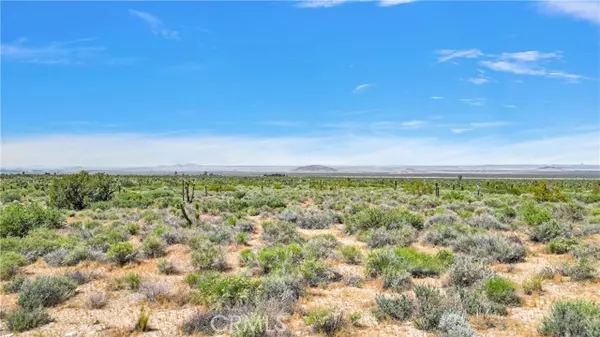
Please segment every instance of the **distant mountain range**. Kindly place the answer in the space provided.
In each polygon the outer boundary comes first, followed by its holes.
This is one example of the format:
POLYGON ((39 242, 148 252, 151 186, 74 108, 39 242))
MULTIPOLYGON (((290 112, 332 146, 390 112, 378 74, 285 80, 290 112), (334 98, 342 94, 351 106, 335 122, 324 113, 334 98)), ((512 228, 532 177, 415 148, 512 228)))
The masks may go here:
POLYGON ((83 170, 91 172, 105 172, 115 174, 176 174, 202 174, 207 173, 237 175, 258 175, 270 173, 302 174, 339 175, 416 176, 455 175, 470 175, 479 176, 483 175, 528 176, 567 176, 600 177, 600 165, 488 165, 466 166, 336 166, 313 165, 303 166, 245 166, 201 165, 192 163, 188 164, 164 165, 148 167, 102 168, 81 167, 81 166, 58 168, 0 168, 0 173, 19 173, 24 172, 30 174, 61 174, 74 173, 83 170))

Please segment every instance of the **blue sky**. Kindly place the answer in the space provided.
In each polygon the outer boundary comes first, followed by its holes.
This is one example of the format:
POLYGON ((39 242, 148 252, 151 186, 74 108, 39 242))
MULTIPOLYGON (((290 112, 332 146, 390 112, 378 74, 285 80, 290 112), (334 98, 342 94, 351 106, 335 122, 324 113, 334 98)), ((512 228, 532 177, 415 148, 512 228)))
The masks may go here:
POLYGON ((502 164, 596 164, 600 162, 600 1, 523 2, 345 1, 330 1, 228 2, 5 2, 2 9, 2 166, 69 166, 110 167, 186 163, 209 164, 277 165, 329 164, 333 165, 502 164))

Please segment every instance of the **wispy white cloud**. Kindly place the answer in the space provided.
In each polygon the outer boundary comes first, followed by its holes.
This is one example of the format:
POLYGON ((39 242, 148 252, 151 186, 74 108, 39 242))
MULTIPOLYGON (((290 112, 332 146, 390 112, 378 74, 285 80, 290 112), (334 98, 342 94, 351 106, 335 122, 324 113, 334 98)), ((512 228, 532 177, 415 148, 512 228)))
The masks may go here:
POLYGON ((21 38, 12 43, 2 43, 0 46, 0 53, 5 60, 25 63, 55 65, 82 65, 99 58, 106 48, 93 43, 96 39, 81 39, 63 42, 53 42, 41 45, 27 45, 27 38, 21 38))
POLYGON ((130 9, 129 13, 145 22, 150 28, 153 34, 157 36, 160 36, 166 39, 174 40, 178 40, 180 39, 178 31, 166 28, 161 20, 155 16, 149 13, 130 9))
POLYGON ((565 0, 552 0, 550 1, 541 1, 540 6, 543 11, 548 13, 557 14, 573 17, 577 19, 586 20, 600 25, 600 3, 596 0, 581 1, 565 0))
POLYGON ((438 56, 438 63, 442 63, 453 59, 462 58, 476 58, 480 57, 484 55, 480 50, 476 49, 460 50, 445 49, 441 50, 436 50, 435 52, 438 56))
POLYGON ((431 96, 430 99, 436 100, 440 100, 445 98, 444 97, 440 96, 431 96))
POLYGON ((477 129, 488 128, 501 127, 506 126, 511 124, 511 123, 503 121, 493 121, 491 122, 473 122, 468 124, 468 125, 456 128, 452 128, 451 131, 452 132, 456 134, 460 134, 477 129))
POLYGON ((408 121, 399 122, 395 121, 385 121, 363 122, 357 122, 351 121, 331 123, 321 125, 321 127, 328 128, 345 130, 356 131, 363 131, 367 132, 372 131, 380 131, 389 130, 387 131, 416 129, 424 127, 427 123, 426 121, 416 120, 412 120, 408 121))
POLYGON ((379 6, 384 7, 395 6, 397 5, 410 3, 415 1, 417 0, 380 0, 378 4, 379 6))
POLYGON ((505 72, 522 75, 543 76, 543 77, 563 79, 569 82, 576 82, 582 79, 588 79, 585 76, 577 74, 573 74, 561 71, 548 70, 535 62, 528 62, 516 61, 516 62, 500 60, 494 61, 481 61, 480 64, 481 65, 495 71, 501 72, 505 72))
POLYGON ((506 104, 504 105, 503 106, 503 107, 507 108, 511 108, 513 109, 518 107, 514 105, 510 105, 506 104))
POLYGON ((373 2, 377 3, 380 7, 387 7, 394 6, 414 2, 417 0, 298 0, 295 5, 296 7, 305 8, 326 8, 333 7, 341 5, 345 3, 356 2, 373 2))
POLYGON ((95 168, 128 167, 167 165, 177 162, 195 163, 210 165, 305 165, 309 163, 318 163, 326 165, 441 165, 512 164, 577 164, 582 163, 597 164, 600 160, 600 148, 597 131, 589 132, 575 132, 567 135, 544 138, 520 139, 497 138, 489 136, 479 138, 470 136, 451 138, 390 136, 353 136, 344 133, 318 137, 300 136, 265 137, 239 136, 217 136, 190 134, 173 136, 162 136, 143 134, 86 134, 39 135, 13 139, 4 138, 0 146, 2 153, 2 167, 30 167, 35 166, 52 167, 81 166, 95 168))
POLYGON ((401 122, 400 125, 401 126, 407 128, 416 128, 424 126, 426 123, 425 121, 419 120, 414 120, 410 121, 401 122))
POLYGON ((560 58, 562 54, 558 53, 545 53, 537 51, 523 51, 525 52, 506 53, 502 53, 500 56, 501 59, 506 59, 519 61, 524 62, 533 62, 545 59, 560 58))
POLYGON ((477 85, 481 85, 485 84, 489 82, 489 79, 483 76, 477 76, 479 77, 471 78, 467 79, 467 81, 477 85))
POLYGON ((357 86, 353 89, 353 93, 356 94, 357 94, 361 93, 374 86, 373 84, 365 83, 366 84, 361 84, 357 86))
POLYGON ((461 101, 459 102, 473 106, 483 106, 487 103, 486 102, 485 98, 464 98, 459 100, 461 101))

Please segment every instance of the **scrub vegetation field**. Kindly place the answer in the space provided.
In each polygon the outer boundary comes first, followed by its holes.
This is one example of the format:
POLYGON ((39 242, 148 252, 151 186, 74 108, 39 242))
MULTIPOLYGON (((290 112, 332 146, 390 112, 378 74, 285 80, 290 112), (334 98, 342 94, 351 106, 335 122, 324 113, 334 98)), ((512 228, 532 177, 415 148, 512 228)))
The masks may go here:
POLYGON ((600 337, 600 181, 591 179, 542 180, 449 178, 445 179, 370 178, 181 176, 116 176, 82 173, 70 175, 2 175, 0 194, 0 335, 47 336, 179 336, 183 335, 252 337, 265 336, 541 336, 600 337))

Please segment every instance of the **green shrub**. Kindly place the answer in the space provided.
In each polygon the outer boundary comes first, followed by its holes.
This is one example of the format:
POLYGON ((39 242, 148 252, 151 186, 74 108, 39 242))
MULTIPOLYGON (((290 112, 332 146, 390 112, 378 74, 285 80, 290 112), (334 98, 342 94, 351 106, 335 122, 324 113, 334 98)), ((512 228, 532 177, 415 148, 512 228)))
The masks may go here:
POLYGON ((334 336, 338 331, 342 329, 345 324, 345 321, 342 313, 335 313, 329 309, 323 308, 318 308, 310 311, 307 316, 305 320, 306 324, 311 325, 316 332, 321 332, 328 336, 334 336))
POLYGON ((247 232, 237 232, 235 235, 235 239, 237 244, 247 245, 248 244, 249 236, 247 232))
POLYGON ((562 195, 561 191, 556 188, 549 187, 545 181, 538 181, 537 184, 530 186, 529 192, 533 193, 533 198, 538 201, 546 202, 550 201, 551 202, 566 201, 566 196, 562 195))
POLYGON ((328 234, 314 236, 309 239, 304 248, 305 254, 309 258, 321 259, 326 259, 335 257, 336 251, 339 245, 339 243, 334 235, 328 234))
POLYGON ((199 275, 195 280, 195 288, 192 293, 192 301, 206 305, 216 310, 242 305, 248 305, 254 303, 255 300, 259 299, 262 291, 261 281, 248 277, 240 275, 220 275, 216 273, 206 273, 199 275))
POLYGON ((516 288, 513 282, 505 279, 501 277, 494 277, 487 279, 484 283, 484 289, 486 294, 488 298, 494 302, 506 305, 520 305, 521 301, 519 297, 516 292, 516 288))
POLYGON ((26 258, 19 254, 12 252, 5 252, 0 255, 0 280, 7 280, 11 278, 17 271, 19 267, 26 265, 27 263, 26 258))
POLYGON ((445 262, 440 259, 441 256, 430 255, 426 253, 419 252, 413 247, 404 247, 395 249, 394 252, 398 258, 398 264, 400 269, 405 269, 414 276, 419 277, 424 277, 438 275, 445 270, 445 262))
POLYGON ((149 236, 143 243, 141 247, 143 254, 147 257, 151 258, 155 258, 160 257, 165 255, 165 246, 166 246, 164 242, 161 238, 153 236, 149 236))
POLYGON ((552 212, 548 209, 540 205, 538 205, 533 202, 529 201, 522 206, 520 210, 521 215, 525 221, 530 225, 536 226, 548 221, 552 220, 552 212))
POLYGON ((362 260, 362 254, 359 248, 360 247, 348 245, 343 245, 340 250, 344 261, 345 262, 351 264, 359 264, 362 260))
POLYGON ((572 337, 576 336, 587 337, 595 337, 599 336, 600 328, 600 305, 592 302, 582 301, 558 301, 553 304, 550 314, 543 318, 539 331, 543 335, 557 337, 572 337))
POLYGON ((281 244, 302 243, 304 240, 296 228, 292 223, 281 221, 277 222, 267 222, 263 223, 263 229, 262 238, 267 242, 273 244, 281 244))
POLYGON ((137 223, 130 223, 125 226, 126 231, 131 235, 136 235, 138 234, 140 229, 140 225, 137 223))
POLYGON ((223 252, 219 246, 212 245, 208 245, 204 247, 197 249, 192 252, 191 259, 191 263, 194 268, 198 270, 220 270, 218 271, 226 270, 228 266, 223 252))
POLYGON ((132 261, 135 257, 135 252, 134 248, 132 244, 127 242, 114 243, 108 250, 107 253, 107 257, 113 262, 121 266, 126 264, 132 261))
POLYGON ((291 244, 287 246, 283 246, 267 247, 260 249, 257 253, 253 253, 248 250, 247 252, 242 252, 242 260, 250 266, 259 267, 262 274, 276 273, 279 274, 288 274, 305 258, 301 247, 295 244, 291 244))
POLYGON ((49 323, 53 321, 51 317, 45 312, 43 308, 34 308, 28 309, 20 308, 8 313, 5 319, 8 329, 13 332, 22 332, 34 329, 38 327, 49 323))
POLYGON ((533 226, 530 237, 532 241, 539 242, 547 242, 553 239, 561 237, 567 237, 571 236, 571 232, 572 230, 570 224, 566 223, 559 223, 557 220, 553 219, 552 220, 533 226))
POLYGON ((116 183, 114 178, 104 173, 98 173, 91 175, 84 171, 77 174, 66 175, 53 180, 49 190, 49 202, 56 207, 61 208, 80 210, 97 201, 107 201, 111 199, 116 189, 116 183))
POLYGON ((29 281, 23 284, 19 294, 18 303, 21 308, 32 310, 41 307, 51 307, 56 305, 75 295, 75 291, 77 287, 76 283, 64 277, 46 276, 38 276, 37 278, 30 282, 29 281))
POLYGON ((4 207, 0 211, 0 237, 4 238, 10 236, 22 237, 26 235, 32 230, 38 228, 56 229, 62 227, 65 223, 62 213, 54 209, 46 209, 36 204, 32 203, 25 206, 18 203, 14 203, 4 207))
POLYGON ((22 286, 27 279, 26 277, 20 276, 16 276, 11 279, 6 283, 3 285, 2 290, 7 293, 16 293, 20 292, 22 286))
POLYGON ((259 337, 266 336, 268 327, 267 324, 269 321, 268 316, 265 314, 254 312, 249 315, 245 315, 232 326, 230 337, 259 337))
POLYGON ((413 227, 416 229, 423 229, 424 219, 421 215, 399 208, 396 209, 385 211, 377 209, 368 209, 361 211, 354 215, 349 217, 345 224, 344 232, 352 234, 359 230, 365 230, 381 228, 390 229, 403 225, 408 225, 413 227))
POLYGON ((327 263, 323 261, 310 259, 312 260, 304 260, 299 266, 299 271, 302 278, 306 281, 309 286, 314 287, 327 284, 333 282, 337 281, 341 278, 339 274, 335 273, 327 263))
POLYGON ((548 244, 547 251, 553 254, 564 254, 568 252, 574 248, 579 242, 577 239, 560 237, 561 238, 552 239, 548 244))
POLYGON ((137 291, 139 289, 141 282, 141 276, 138 274, 130 272, 123 276, 122 281, 126 286, 129 290, 137 291))
POLYGON ((403 321, 407 320, 412 317, 413 313, 415 309, 415 301, 410 297, 404 294, 400 294, 402 295, 390 296, 378 295, 376 298, 376 302, 379 310, 386 316, 388 316, 396 320, 403 321))

